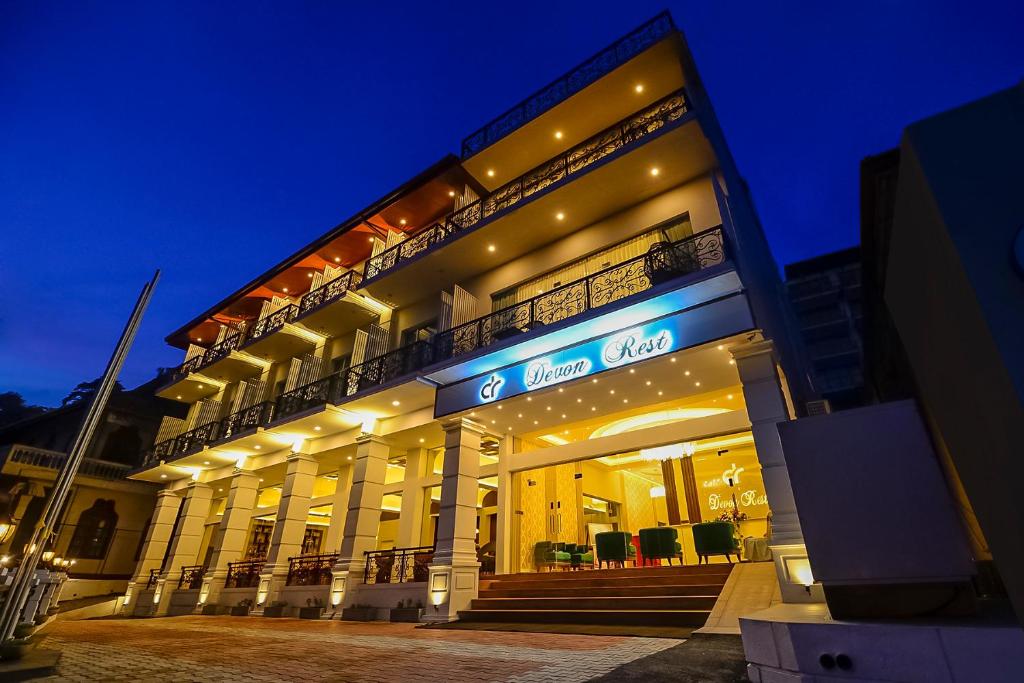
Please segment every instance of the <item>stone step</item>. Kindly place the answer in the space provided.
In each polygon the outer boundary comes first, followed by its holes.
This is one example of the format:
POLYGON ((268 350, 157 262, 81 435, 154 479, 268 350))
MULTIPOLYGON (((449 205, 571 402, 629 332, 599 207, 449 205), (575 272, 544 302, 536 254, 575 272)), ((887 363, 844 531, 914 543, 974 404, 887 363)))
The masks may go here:
POLYGON ((652 567, 630 567, 619 569, 594 569, 572 570, 568 568, 549 571, 494 575, 492 578, 499 580, 573 580, 583 576, 603 578, 619 577, 656 576, 682 575, 686 576, 699 575, 728 575, 732 569, 732 565, 726 564, 713 564, 709 565, 696 565, 652 567))
POLYGON ((728 575, 660 575, 595 577, 585 576, 591 572, 580 572, 576 579, 568 580, 554 578, 550 579, 545 578, 528 580, 521 580, 517 578, 480 580, 481 590, 498 589, 498 590, 521 589, 527 590, 545 588, 574 587, 582 587, 595 589, 642 585, 649 586, 673 586, 708 585, 713 584, 724 585, 728 575))
POLYGON ((494 598, 490 597, 474 599, 471 604, 471 610, 519 611, 523 610, 564 611, 595 610, 623 611, 680 610, 711 610, 717 598, 716 594, 703 596, 616 596, 566 597, 494 598))
POLYGON ((637 596, 660 596, 719 595, 723 587, 722 583, 646 585, 629 584, 610 587, 572 586, 539 587, 535 586, 509 588, 501 586, 481 589, 479 598, 519 598, 542 597, 614 597, 637 596))
POLYGON ((472 609, 459 612, 459 619, 468 622, 499 623, 574 624, 587 624, 665 626, 697 628, 704 625, 709 615, 709 610, 480 610, 472 609))

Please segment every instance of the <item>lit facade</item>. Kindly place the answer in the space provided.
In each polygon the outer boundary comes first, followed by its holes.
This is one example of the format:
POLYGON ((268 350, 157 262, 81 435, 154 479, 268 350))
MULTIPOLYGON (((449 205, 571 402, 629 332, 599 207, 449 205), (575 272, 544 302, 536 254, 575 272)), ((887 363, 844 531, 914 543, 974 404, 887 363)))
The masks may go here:
POLYGON ((480 575, 545 570, 539 549, 547 543, 591 543, 597 531, 676 526, 688 565, 697 561, 690 527, 701 520, 736 517, 743 536, 770 537, 780 573, 787 558, 802 557, 801 536, 775 423, 790 419, 805 399, 804 376, 791 345, 784 293, 758 222, 680 33, 663 13, 466 138, 459 155, 442 160, 167 337, 185 352, 184 363, 159 395, 189 404, 188 419, 155 443, 136 479, 164 484, 125 605, 130 614, 159 614, 251 608, 255 613, 313 607, 423 605, 427 621, 453 620, 477 596, 480 575))

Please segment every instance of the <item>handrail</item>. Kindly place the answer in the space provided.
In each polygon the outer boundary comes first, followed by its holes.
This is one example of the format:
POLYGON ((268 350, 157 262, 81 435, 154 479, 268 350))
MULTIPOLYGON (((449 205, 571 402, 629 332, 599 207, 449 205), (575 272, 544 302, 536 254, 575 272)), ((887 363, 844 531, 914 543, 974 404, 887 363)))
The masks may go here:
POLYGON ((354 290, 361 279, 361 275, 355 271, 350 270, 319 287, 306 293, 300 300, 297 316, 301 317, 315 309, 344 295, 346 291, 354 290))
POLYGON ((255 323, 249 332, 248 336, 245 340, 243 346, 247 345, 279 329, 288 323, 294 320, 298 311, 298 307, 294 304, 289 304, 266 316, 255 323))
POLYGON ((465 138, 462 144, 462 158, 465 159, 478 152, 547 111, 625 63, 663 38, 675 29, 670 13, 663 11, 640 26, 512 107, 465 138))
POLYGON ((439 244, 489 218, 562 181, 614 153, 650 135, 681 118, 689 109, 684 90, 679 90, 648 106, 534 168, 483 197, 449 214, 444 220, 383 251, 366 262, 365 279, 372 279, 408 260, 433 249, 439 244))
POLYGON ((332 569, 338 558, 339 553, 331 553, 327 554, 302 555, 288 558, 289 568, 285 585, 327 585, 331 583, 332 577, 332 569))
POLYGON ((407 548, 396 548, 385 550, 363 551, 366 558, 366 563, 364 571, 364 583, 369 584, 419 582, 425 582, 428 576, 429 568, 435 549, 433 545, 407 548))
POLYGON ((268 424, 273 418, 275 406, 274 401, 264 401, 247 407, 226 416, 219 421, 218 428, 210 441, 229 438, 243 432, 268 424))

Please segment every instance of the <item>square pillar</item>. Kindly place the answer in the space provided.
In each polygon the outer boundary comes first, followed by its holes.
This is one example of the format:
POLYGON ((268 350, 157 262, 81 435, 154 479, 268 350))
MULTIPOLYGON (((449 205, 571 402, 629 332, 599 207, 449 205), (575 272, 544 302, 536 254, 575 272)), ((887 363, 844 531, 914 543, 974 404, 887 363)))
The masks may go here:
POLYGON ((155 508, 147 530, 133 578, 129 582, 124 595, 122 610, 124 614, 131 614, 140 591, 146 588, 151 570, 159 570, 171 539, 171 535, 182 499, 178 493, 165 488, 158 492, 155 508))
POLYGON ((806 561, 807 555, 777 424, 793 419, 786 400, 774 352, 774 345, 769 339, 741 345, 730 349, 739 373, 757 456, 762 468, 762 477, 771 513, 772 536, 770 544, 784 602, 819 602, 823 599, 820 590, 811 591, 791 580, 788 567, 795 561, 806 561))
POLYGON ((498 497, 495 548, 495 574, 506 574, 511 572, 511 562, 514 507, 513 480, 511 472, 511 465, 513 445, 513 438, 505 438, 500 441, 498 458, 497 491, 498 497))
POLYGON ((290 558, 301 554, 302 543, 308 519, 310 503, 313 493, 318 464, 312 455, 298 451, 289 455, 286 462, 286 473, 270 544, 257 589, 257 604, 254 611, 258 614, 279 595, 281 590, 286 584, 290 558))
POLYGON ((251 515, 256 503, 259 478, 254 473, 236 468, 232 477, 224 511, 218 528, 219 545, 214 549, 210 564, 204 577, 199 599, 199 605, 210 604, 215 605, 224 586, 228 573, 228 564, 239 560, 244 552, 251 515))
POLYGON ((426 475, 426 471, 429 458, 427 449, 421 448, 413 448, 406 453, 406 465, 402 491, 402 499, 397 538, 397 546, 405 548, 419 546, 420 542, 423 518, 424 500, 424 489, 422 481, 426 475))
POLYGON ((456 419, 443 423, 445 438, 445 451, 436 548, 429 572, 428 583, 429 598, 432 608, 428 608, 425 620, 435 622, 451 621, 458 618, 458 611, 467 608, 472 600, 478 596, 479 570, 476 548, 476 536, 478 485, 480 466, 480 441, 485 432, 483 427, 467 419, 456 419))
POLYGON ((187 486, 176 533, 171 542, 171 546, 167 561, 157 585, 157 592, 154 598, 157 616, 166 615, 170 606, 171 596, 176 589, 182 567, 196 565, 204 536, 206 522, 210 513, 212 490, 208 485, 193 481, 187 486))
POLYGON ((357 599, 352 588, 363 582, 363 573, 366 565, 365 552, 375 550, 379 527, 385 478, 390 449, 389 444, 377 435, 364 433, 356 438, 356 456, 353 469, 351 490, 338 563, 334 566, 331 593, 331 603, 349 606, 357 599))
POLYGON ((324 553, 340 552, 341 542, 347 517, 354 467, 350 465, 343 465, 338 472, 335 491, 332 497, 331 519, 325 536, 324 553))

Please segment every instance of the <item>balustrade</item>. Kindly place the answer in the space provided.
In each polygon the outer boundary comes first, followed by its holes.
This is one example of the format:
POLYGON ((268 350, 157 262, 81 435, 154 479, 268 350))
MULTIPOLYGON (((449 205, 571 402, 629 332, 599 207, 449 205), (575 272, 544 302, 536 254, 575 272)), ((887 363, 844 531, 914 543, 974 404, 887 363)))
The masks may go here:
POLYGON ((411 547, 386 550, 365 551, 366 563, 364 573, 364 583, 371 584, 420 582, 427 581, 430 563, 433 559, 434 546, 411 547))
POLYGON ((332 578, 332 568, 339 558, 338 553, 330 554, 306 555, 289 558, 289 568, 286 582, 287 586, 309 586, 330 585, 332 578))

